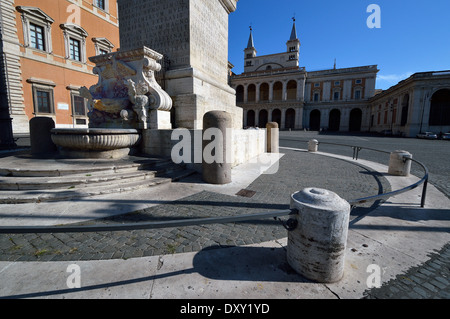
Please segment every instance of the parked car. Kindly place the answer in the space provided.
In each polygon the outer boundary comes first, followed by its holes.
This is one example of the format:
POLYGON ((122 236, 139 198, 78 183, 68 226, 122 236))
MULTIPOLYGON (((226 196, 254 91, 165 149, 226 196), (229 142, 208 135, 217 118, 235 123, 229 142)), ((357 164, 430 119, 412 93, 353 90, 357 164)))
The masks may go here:
POLYGON ((437 135, 435 133, 431 132, 426 132, 424 133, 420 133, 416 136, 417 138, 426 139, 437 139, 437 135))
POLYGON ((445 140, 450 140, 450 132, 446 133, 445 132, 442 136, 442 139, 445 140))

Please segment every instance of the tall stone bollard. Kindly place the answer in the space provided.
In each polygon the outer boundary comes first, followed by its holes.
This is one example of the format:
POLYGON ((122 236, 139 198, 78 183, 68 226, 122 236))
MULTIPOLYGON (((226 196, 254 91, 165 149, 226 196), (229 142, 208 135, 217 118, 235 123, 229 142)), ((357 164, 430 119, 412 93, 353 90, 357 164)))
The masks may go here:
POLYGON ((412 154, 406 151, 398 150, 397 151, 391 152, 390 156, 388 173, 392 175, 401 176, 409 176, 411 168, 411 160, 407 160, 409 159, 407 158, 412 159, 412 154))
POLYGON ((35 117, 30 120, 29 125, 30 134, 31 154, 34 156, 45 156, 56 152, 57 148, 53 142, 51 138, 51 130, 55 127, 55 123, 53 119, 49 117, 35 117))
POLYGON ((287 259, 289 264, 295 271, 309 279, 323 283, 330 283, 339 281, 343 276, 344 271, 345 253, 349 223, 350 209, 349 203, 341 198, 336 194, 327 190, 316 188, 307 188, 302 191, 295 193, 291 196, 291 208, 299 211, 297 218, 298 224, 297 228, 288 233, 287 259))
POLYGON ((318 150, 318 146, 319 142, 315 139, 313 139, 308 142, 308 152, 317 152, 318 150))
POLYGON ((226 153, 232 151, 231 146, 229 150, 227 145, 231 144, 231 137, 227 133, 231 132, 232 124, 232 118, 229 113, 222 111, 212 111, 205 114, 203 118, 203 145, 202 149, 203 153, 202 168, 202 176, 204 181, 211 184, 226 184, 231 183, 231 164, 228 159, 231 157, 226 153), (210 136, 213 141, 209 140, 210 136))
POLYGON ((279 126, 277 122, 270 122, 266 124, 266 128, 267 148, 267 153, 279 153, 279 126))

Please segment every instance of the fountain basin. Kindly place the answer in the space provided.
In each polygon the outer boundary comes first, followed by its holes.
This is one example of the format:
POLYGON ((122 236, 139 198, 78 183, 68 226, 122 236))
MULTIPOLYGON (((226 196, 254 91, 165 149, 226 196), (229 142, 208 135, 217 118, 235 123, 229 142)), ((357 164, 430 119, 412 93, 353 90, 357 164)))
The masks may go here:
POLYGON ((59 147, 59 152, 62 156, 72 158, 120 158, 129 155, 133 147, 137 145, 140 141, 140 135, 138 131, 134 129, 111 129, 90 128, 86 129, 51 129, 53 143, 59 147))

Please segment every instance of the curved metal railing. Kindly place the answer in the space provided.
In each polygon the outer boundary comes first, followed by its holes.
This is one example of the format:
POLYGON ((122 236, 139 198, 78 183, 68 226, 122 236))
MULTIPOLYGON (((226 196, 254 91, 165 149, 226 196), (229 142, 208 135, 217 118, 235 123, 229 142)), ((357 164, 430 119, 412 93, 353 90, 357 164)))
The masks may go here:
MULTIPOLYGON (((0 227, 0 234, 48 233, 67 233, 94 232, 119 231, 127 231, 147 229, 157 229, 164 228, 183 227, 197 225, 230 223, 264 219, 267 218, 272 218, 280 220, 279 217, 298 214, 297 209, 287 209, 278 211, 254 214, 248 214, 233 216, 205 218, 184 219, 168 221, 111 225, 63 226, 27 226, 5 227, 0 227)), ((395 195, 401 194, 416 188, 423 184, 423 189, 421 203, 422 209, 425 204, 429 172, 426 166, 417 160, 405 156, 403 160, 410 160, 420 165, 426 174, 417 182, 401 189, 381 194, 352 200, 348 201, 350 205, 355 206, 359 204, 385 199, 395 195)), ((364 147, 333 143, 319 142, 319 144, 328 144, 349 147, 353 148, 353 159, 358 159, 359 153, 362 149, 390 154, 390 152, 364 147)), ((284 227, 289 230, 295 229, 296 224, 290 224, 291 220, 286 222, 282 222, 284 227)), ((301 140, 294 140, 301 142, 301 140)))
MULTIPOLYGON (((417 182, 401 189, 377 195, 356 199, 348 201, 351 205, 355 206, 358 204, 379 200, 387 198, 407 192, 416 188, 423 184, 423 188, 421 200, 421 207, 424 208, 426 200, 426 194, 429 176, 429 171, 427 167, 421 162, 407 156, 403 156, 404 161, 410 160, 418 165, 422 168, 424 172, 424 176, 417 182)), ((387 151, 380 150, 372 148, 357 146, 345 144, 324 142, 318 142, 320 146, 320 144, 326 144, 331 145, 348 147, 352 148, 353 152, 352 158, 357 161, 359 157, 359 152, 362 150, 367 150, 376 152, 383 153, 390 155, 391 153, 387 151)), ((294 140, 301 142, 302 140, 294 140)), ((303 141, 304 142, 310 142, 308 141, 303 141)))

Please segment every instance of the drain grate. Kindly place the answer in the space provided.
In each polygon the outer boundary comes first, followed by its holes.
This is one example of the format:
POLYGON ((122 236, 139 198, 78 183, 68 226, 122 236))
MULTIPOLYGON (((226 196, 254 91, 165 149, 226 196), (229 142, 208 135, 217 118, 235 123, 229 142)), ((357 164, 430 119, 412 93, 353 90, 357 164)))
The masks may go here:
POLYGON ((238 196, 247 197, 249 198, 253 197, 256 193, 257 192, 250 190, 246 189, 242 189, 237 193, 235 194, 238 196))

